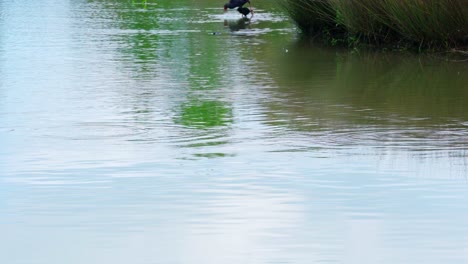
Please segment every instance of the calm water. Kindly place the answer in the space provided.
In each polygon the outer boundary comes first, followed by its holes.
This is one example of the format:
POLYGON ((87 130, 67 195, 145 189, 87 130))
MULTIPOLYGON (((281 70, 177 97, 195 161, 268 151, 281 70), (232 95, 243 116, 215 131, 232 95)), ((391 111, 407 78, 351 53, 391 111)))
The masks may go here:
POLYGON ((280 9, 267 1, 254 2, 256 13, 251 22, 240 20, 236 12, 222 13, 223 1, 148 1, 146 5, 136 0, 61 1, 57 0, 0 2, 0 264, 68 264, 265 263, 468 263, 468 64, 447 62, 435 56, 422 56, 350 52, 316 47, 298 42, 295 30, 280 9))

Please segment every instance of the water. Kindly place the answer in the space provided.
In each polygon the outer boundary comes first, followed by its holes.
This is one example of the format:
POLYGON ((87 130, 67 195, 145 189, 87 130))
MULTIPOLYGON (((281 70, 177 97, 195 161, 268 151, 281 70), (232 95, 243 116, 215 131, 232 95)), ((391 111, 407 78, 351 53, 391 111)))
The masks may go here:
POLYGON ((312 46, 299 41, 293 25, 274 3, 254 2, 255 14, 251 21, 240 20, 235 12, 223 13, 220 1, 171 1, 167 3, 148 1, 46 1, 0 1, 0 235, 0 263, 18 264, 29 263, 447 263, 468 263, 468 160, 468 64, 444 61, 439 55, 423 56, 347 51, 312 46))

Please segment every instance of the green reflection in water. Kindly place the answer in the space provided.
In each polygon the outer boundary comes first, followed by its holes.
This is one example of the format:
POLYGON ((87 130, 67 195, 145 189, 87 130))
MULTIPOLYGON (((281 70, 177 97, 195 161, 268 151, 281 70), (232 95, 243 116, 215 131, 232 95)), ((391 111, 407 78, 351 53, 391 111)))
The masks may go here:
POLYGON ((466 87, 468 80, 468 65, 464 63, 454 63, 431 57, 395 54, 375 53, 364 53, 356 54, 338 50, 305 46, 300 43, 290 47, 287 55, 274 57, 268 64, 268 71, 276 74, 271 74, 278 87, 272 90, 272 98, 281 98, 268 103, 271 110, 270 115, 275 124, 282 123, 304 129, 323 126, 325 121, 329 124, 366 125, 376 125, 401 124, 406 126, 443 125, 449 120, 468 121, 468 106, 466 102, 468 91, 466 87), (283 116, 276 116, 279 112, 283 116))
POLYGON ((142 8, 146 8, 148 3, 147 4, 147 0, 132 0, 132 4, 137 6, 141 6, 142 8))
POLYGON ((181 112, 180 116, 175 122, 186 126, 196 128, 203 129, 222 126, 226 126, 232 122, 233 115, 232 110, 229 106, 222 102, 216 101, 202 101, 195 99, 181 105, 181 112))
POLYGON ((228 157, 232 157, 236 156, 234 154, 222 153, 197 153, 199 154, 194 154, 195 157, 206 158, 217 158, 228 157))
MULTIPOLYGON (((160 76, 162 70, 171 71, 174 65, 184 65, 186 60, 187 40, 187 31, 189 28, 187 16, 190 12, 180 10, 184 3, 180 1, 159 2, 151 1, 124 1, 115 0, 108 2, 97 1, 96 5, 99 10, 95 15, 99 17, 98 23, 103 20, 101 27, 107 31, 109 36, 108 42, 105 45, 111 45, 121 57, 117 59, 124 65, 122 71, 126 71, 135 79, 150 79, 160 76)), ((104 47, 109 50, 109 46, 104 47)))
POLYGON ((461 155, 457 151, 466 147, 468 116, 468 90, 466 89, 468 81, 468 64, 450 62, 432 56, 392 54, 386 53, 352 53, 335 49, 321 48, 297 43, 290 46, 287 53, 276 56, 263 56, 267 61, 265 68, 276 84, 267 89, 270 98, 262 103, 265 107, 266 125, 285 128, 301 132, 329 146, 377 146, 382 151, 387 151, 392 148, 402 148, 411 150, 415 153, 428 153, 420 150, 445 151, 451 155, 461 155))

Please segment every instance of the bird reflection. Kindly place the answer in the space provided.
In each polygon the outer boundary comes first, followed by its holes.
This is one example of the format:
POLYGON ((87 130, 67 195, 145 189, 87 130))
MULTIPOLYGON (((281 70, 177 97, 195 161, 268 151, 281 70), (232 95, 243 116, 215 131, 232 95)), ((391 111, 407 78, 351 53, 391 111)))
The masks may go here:
POLYGON ((233 32, 239 31, 245 29, 250 29, 250 19, 245 17, 244 17, 237 20, 224 20, 224 26, 229 28, 230 31, 233 32))

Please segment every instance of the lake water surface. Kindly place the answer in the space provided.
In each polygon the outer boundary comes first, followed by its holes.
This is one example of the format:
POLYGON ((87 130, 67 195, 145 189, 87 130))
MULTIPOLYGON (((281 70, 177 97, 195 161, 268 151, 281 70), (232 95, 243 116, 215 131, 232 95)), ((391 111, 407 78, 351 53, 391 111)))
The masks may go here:
POLYGON ((122 0, 22 1, 0 1, 0 264, 97 264, 236 263, 468 263, 468 64, 449 62, 438 56, 346 51, 319 47, 299 41, 294 26, 274 3, 254 0, 255 15, 250 21, 242 20, 235 11, 222 13, 223 1, 140 1, 122 0))

